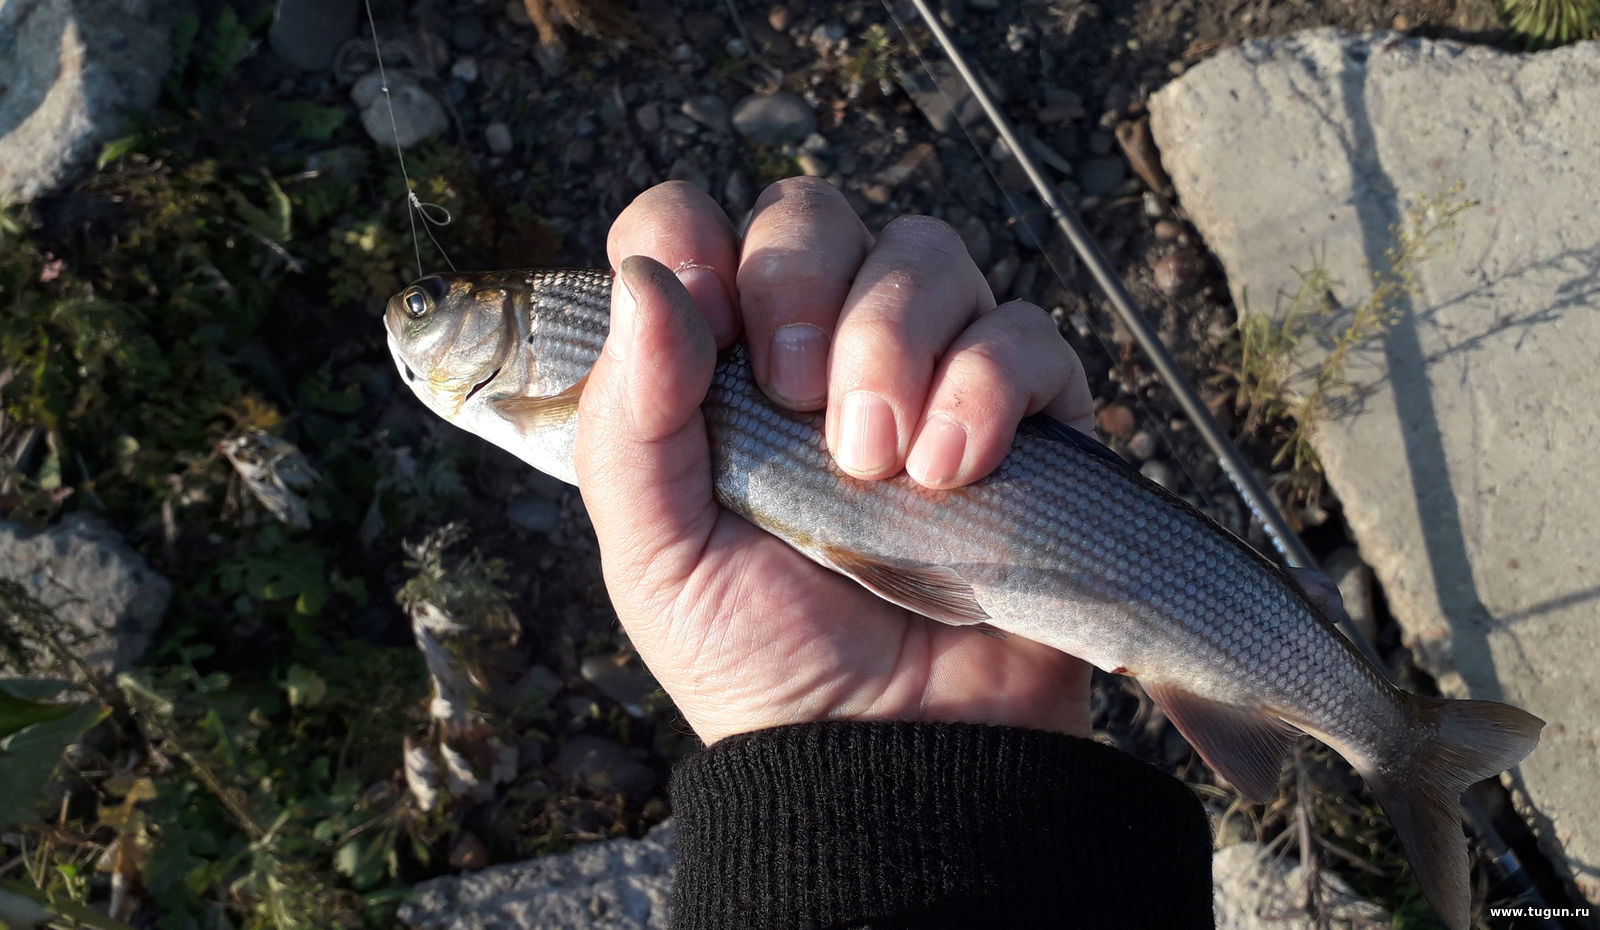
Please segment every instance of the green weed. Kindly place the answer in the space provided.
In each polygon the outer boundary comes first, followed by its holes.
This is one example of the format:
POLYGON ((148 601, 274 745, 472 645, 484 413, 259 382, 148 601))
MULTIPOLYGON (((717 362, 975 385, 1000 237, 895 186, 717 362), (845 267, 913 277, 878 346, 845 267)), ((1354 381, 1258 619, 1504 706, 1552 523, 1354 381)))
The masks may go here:
POLYGON ((1600 0, 1505 0, 1500 5, 1500 13, 1514 36, 1526 46, 1533 49, 1552 47, 1587 39, 1600 38, 1600 0))
POLYGON ((1397 244, 1386 252, 1384 268, 1372 272, 1368 294, 1353 306, 1341 307, 1333 296, 1344 284, 1331 275, 1318 255, 1306 271, 1297 271, 1301 283, 1282 311, 1271 315, 1251 309, 1247 299, 1240 310, 1236 330, 1236 362, 1226 371, 1236 382, 1236 406, 1246 413, 1245 429, 1252 432, 1272 423, 1285 423, 1272 464, 1289 466, 1295 488, 1312 498, 1321 484, 1321 466, 1312 442, 1334 399, 1350 387, 1348 376, 1350 360, 1358 352, 1382 340, 1396 320, 1403 302, 1418 292, 1415 276, 1422 262, 1455 246, 1454 231, 1462 214, 1477 204, 1460 198, 1460 185, 1415 202, 1391 233, 1397 244), (1324 352, 1316 365, 1305 366, 1303 353, 1315 343, 1324 352))

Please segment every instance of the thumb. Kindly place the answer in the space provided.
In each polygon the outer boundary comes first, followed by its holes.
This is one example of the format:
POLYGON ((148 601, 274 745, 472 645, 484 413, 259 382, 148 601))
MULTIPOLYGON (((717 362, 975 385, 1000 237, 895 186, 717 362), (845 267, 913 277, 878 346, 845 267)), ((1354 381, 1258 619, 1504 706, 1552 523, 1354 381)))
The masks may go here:
POLYGON ((687 290, 670 269, 648 257, 632 256, 622 260, 612 295, 610 332, 601 355, 589 375, 580 402, 575 456, 580 490, 598 535, 607 585, 621 617, 654 615, 685 581, 715 523, 718 510, 713 494, 708 445, 700 409, 715 367, 716 351, 711 331, 687 290))

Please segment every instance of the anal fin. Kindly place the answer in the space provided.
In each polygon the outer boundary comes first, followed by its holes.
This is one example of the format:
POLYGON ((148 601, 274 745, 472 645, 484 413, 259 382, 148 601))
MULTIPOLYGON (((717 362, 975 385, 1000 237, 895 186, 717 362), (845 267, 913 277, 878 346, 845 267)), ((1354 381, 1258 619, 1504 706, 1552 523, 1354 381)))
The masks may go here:
POLYGON ((1141 681, 1141 685, 1212 769, 1224 777, 1247 799, 1256 803, 1266 803, 1276 795, 1282 761, 1301 732, 1263 710, 1222 703, 1201 697, 1176 686, 1141 681))
POLYGON ((922 563, 894 564, 835 546, 824 546, 821 554, 827 562, 880 597, 919 614, 953 625, 967 625, 985 623, 991 619, 978 602, 971 586, 954 571, 946 567, 922 563))

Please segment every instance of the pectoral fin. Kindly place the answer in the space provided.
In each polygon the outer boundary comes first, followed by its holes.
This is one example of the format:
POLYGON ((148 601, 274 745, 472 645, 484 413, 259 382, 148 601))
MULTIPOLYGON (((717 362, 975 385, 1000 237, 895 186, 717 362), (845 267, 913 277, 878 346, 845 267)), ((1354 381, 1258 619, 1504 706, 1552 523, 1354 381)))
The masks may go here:
POLYGON ((588 377, 587 375, 560 393, 543 397, 510 397, 492 401, 491 406, 509 420, 516 424, 524 435, 530 435, 544 428, 561 424, 577 414, 579 402, 588 377))
POLYGON ((941 566, 918 563, 891 563, 830 545, 823 549, 822 555, 835 569, 852 578, 882 598, 917 613, 952 625, 967 625, 985 623, 991 619, 978 602, 970 585, 951 569, 941 566))
POLYGON ((1276 794, 1282 760, 1300 734, 1298 730, 1261 709, 1225 704, 1201 697, 1176 686, 1141 681, 1141 685, 1212 769, 1223 776, 1248 800, 1258 803, 1270 801, 1276 794))

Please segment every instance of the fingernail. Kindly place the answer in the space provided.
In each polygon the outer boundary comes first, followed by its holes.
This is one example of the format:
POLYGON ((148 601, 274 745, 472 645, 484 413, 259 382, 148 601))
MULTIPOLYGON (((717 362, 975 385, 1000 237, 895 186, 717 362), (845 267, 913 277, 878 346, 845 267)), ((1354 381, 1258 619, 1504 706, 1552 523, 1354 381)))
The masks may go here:
POLYGON ((631 258, 625 258, 619 265, 616 279, 623 287, 613 289, 613 295, 608 334, 604 345, 605 351, 620 361, 626 360, 632 349, 635 327, 638 315, 638 300, 630 280, 632 274, 638 270, 630 265, 631 258))
POLYGON ((777 397, 795 406, 815 406, 826 397, 826 375, 827 347, 826 335, 816 326, 802 323, 783 326, 774 334, 771 345, 769 390, 777 397))
POLYGON ((943 414, 934 414, 926 423, 914 443, 906 465, 907 473, 922 485, 936 486, 951 484, 958 477, 968 437, 964 427, 943 414))
POLYGON ((736 317, 731 302, 720 277, 712 268, 702 265, 685 265, 675 273, 692 297, 706 320, 719 347, 731 342, 738 332, 736 317))
POLYGON ((836 458, 844 469, 858 474, 873 475, 894 467, 898 450, 896 425, 892 410, 883 398, 871 391, 860 390, 849 393, 843 400, 839 433, 840 443, 836 458))

